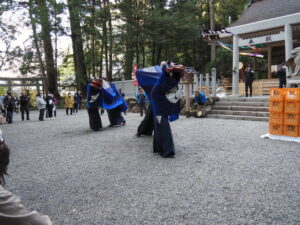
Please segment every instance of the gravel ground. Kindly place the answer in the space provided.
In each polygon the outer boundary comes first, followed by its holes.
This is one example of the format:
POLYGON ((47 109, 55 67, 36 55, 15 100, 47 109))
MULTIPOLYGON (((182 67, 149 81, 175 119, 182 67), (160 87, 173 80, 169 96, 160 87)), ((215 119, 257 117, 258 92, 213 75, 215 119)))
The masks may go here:
MULTIPOLYGON (((55 225, 94 225, 111 224, 126 225, 142 224, 155 225, 168 224, 172 225, 183 224, 223 224, 233 225, 238 224, 289 225, 300 224, 300 144, 296 143, 261 139, 260 135, 267 133, 269 123, 261 122, 208 119, 183 118, 171 124, 176 148, 176 159, 164 159, 152 153, 152 137, 135 137, 136 129, 141 119, 138 114, 127 113, 127 126, 116 128, 105 128, 97 133, 89 130, 87 113, 83 111, 76 115, 67 116, 60 110, 56 119, 42 122, 37 121, 37 112, 32 112, 32 120, 23 122, 19 120, 20 115, 15 115, 15 123, 1 126, 4 136, 12 151, 9 177, 6 188, 21 197, 27 207, 35 209, 50 216, 55 225)), ((108 126, 107 113, 102 118, 104 126, 108 126)))

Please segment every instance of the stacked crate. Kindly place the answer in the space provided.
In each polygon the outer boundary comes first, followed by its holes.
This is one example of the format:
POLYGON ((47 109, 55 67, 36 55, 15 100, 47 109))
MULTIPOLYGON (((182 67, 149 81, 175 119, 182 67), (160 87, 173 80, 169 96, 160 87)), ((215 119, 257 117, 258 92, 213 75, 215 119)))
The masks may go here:
POLYGON ((269 133, 273 135, 284 135, 284 109, 285 97, 285 93, 284 89, 278 89, 270 89, 270 93, 269 110, 270 114, 269 115, 269 133))
POLYGON ((288 88, 285 93, 285 97, 284 118, 284 135, 287 136, 296 137, 300 137, 300 88, 288 88))
POLYGON ((269 119, 270 117, 269 124, 269 133, 273 135, 281 135, 293 137, 300 137, 300 88, 288 88, 284 89, 270 89, 270 97, 269 108, 270 114, 269 119))

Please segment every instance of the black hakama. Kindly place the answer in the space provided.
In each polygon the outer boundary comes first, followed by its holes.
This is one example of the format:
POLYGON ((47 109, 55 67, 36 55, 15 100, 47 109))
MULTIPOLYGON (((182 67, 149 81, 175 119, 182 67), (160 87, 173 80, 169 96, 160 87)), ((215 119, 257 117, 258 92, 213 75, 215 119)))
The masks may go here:
POLYGON ((169 122, 167 117, 162 116, 160 122, 155 116, 154 119, 154 132, 153 147, 153 151, 154 153, 158 153, 163 157, 174 157, 175 155, 175 150, 174 145, 173 138, 169 122))
POLYGON ((126 122, 123 116, 122 115, 122 110, 121 112, 122 106, 118 106, 118 107, 108 110, 107 109, 108 117, 110 122, 110 126, 113 126, 124 125, 126 122))
POLYGON ((95 131, 99 131, 102 127, 101 117, 100 116, 98 108, 89 108, 91 109, 87 109, 89 118, 89 124, 91 129, 95 131))
POLYGON ((139 126, 137 130, 137 136, 146 135, 152 136, 153 130, 154 130, 153 117, 153 113, 151 104, 150 103, 147 109, 146 114, 144 118, 139 126))

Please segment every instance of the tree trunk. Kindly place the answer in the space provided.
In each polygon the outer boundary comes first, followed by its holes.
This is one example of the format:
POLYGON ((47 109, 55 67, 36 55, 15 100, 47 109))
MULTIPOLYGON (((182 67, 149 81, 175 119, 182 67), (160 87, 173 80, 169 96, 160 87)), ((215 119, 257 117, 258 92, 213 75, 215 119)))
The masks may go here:
POLYGON ((96 77, 96 71, 95 54, 95 0, 92 0, 92 27, 93 31, 92 36, 92 47, 91 45, 92 53, 92 73, 93 77, 96 77))
MULTIPOLYGON (((214 10, 214 3, 213 1, 215 0, 211 0, 209 1, 210 7, 210 29, 213 30, 215 29, 215 25, 214 10)), ((212 40, 211 43, 211 60, 212 62, 215 61, 216 55, 216 44, 214 40, 212 40)))
POLYGON ((53 49, 51 39, 51 24, 49 18, 49 14, 47 6, 45 0, 36 0, 39 10, 40 21, 42 29, 42 38, 44 47, 45 57, 46 67, 48 82, 48 90, 56 96, 58 96, 59 95, 57 90, 56 73, 54 65, 53 49))
POLYGON ((109 31, 109 72, 108 70, 109 78, 110 78, 109 81, 112 81, 112 73, 113 65, 112 61, 113 47, 113 35, 112 20, 111 13, 110 9, 109 0, 107 0, 107 4, 109 16, 108 18, 109 20, 108 19, 109 31))
POLYGON ((77 90, 81 90, 84 94, 85 92, 85 86, 87 85, 88 79, 87 81, 87 76, 86 67, 84 59, 83 44, 82 33, 80 23, 80 22, 81 0, 68 0, 68 5, 70 17, 71 32, 73 51, 74 62, 75 68, 76 78, 77 90))
POLYGON ((31 26, 33 33, 33 43, 35 47, 40 68, 41 76, 44 80, 43 81, 43 91, 47 93, 48 91, 48 83, 47 76, 45 72, 45 66, 42 58, 42 54, 40 50, 38 37, 36 27, 36 23, 33 14, 34 3, 33 0, 29 0, 29 14, 31 26))

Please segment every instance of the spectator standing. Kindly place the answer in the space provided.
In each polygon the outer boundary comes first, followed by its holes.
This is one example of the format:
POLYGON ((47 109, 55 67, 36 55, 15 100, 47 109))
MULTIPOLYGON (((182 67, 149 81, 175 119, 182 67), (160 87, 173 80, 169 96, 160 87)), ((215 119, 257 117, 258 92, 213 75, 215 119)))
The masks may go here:
POLYGON ((5 107, 6 103, 8 99, 8 96, 11 96, 12 99, 12 93, 9 89, 7 92, 7 94, 8 95, 4 96, 3 101, 4 115, 6 116, 6 120, 8 123, 7 111, 5 107))
POLYGON ((254 79, 254 73, 249 66, 246 70, 246 71, 244 75, 245 85, 245 89, 246 97, 248 97, 248 87, 250 90, 250 97, 252 97, 252 86, 254 79))
POLYGON ((15 109, 16 106, 13 98, 11 95, 8 95, 6 100, 5 103, 4 107, 5 107, 7 114, 7 121, 9 124, 13 122, 13 113, 15 109))
POLYGON ((46 102, 46 107, 49 119, 50 117, 50 120, 53 116, 54 100, 54 98, 52 94, 50 93, 49 92, 45 100, 46 102))
POLYGON ((44 121, 44 115, 46 106, 46 102, 41 96, 39 92, 36 96, 37 106, 39 110, 40 114, 39 112, 39 119, 40 121, 44 121))
POLYGON ((79 102, 79 98, 77 93, 75 93, 74 96, 74 106, 73 110, 75 110, 72 112, 77 113, 78 113, 79 102))
POLYGON ((58 103, 57 99, 53 96, 54 103, 53 101, 54 105, 53 103, 53 116, 56 117, 57 113, 56 115, 56 111, 57 107, 56 106, 58 103))
POLYGON ((279 79, 279 88, 283 88, 283 85, 286 89, 286 72, 285 68, 284 68, 281 66, 280 66, 278 71, 277 74, 277 75, 279 79))
POLYGON ((18 113, 20 108, 20 104, 19 97, 16 95, 14 95, 13 98, 15 105, 15 112, 18 113))
POLYGON ((70 111, 71 116, 73 112, 71 111, 73 111, 74 103, 74 99, 71 95, 71 93, 68 93, 68 95, 65 99, 66 109, 66 114, 69 115, 68 111, 69 113, 69 109, 70 111))
POLYGON ((78 91, 77 96, 78 94, 78 107, 80 111, 81 109, 83 96, 81 92, 82 91, 78 91))
POLYGON ((26 112, 26 119, 29 120, 30 120, 29 115, 29 109, 30 97, 24 92, 23 91, 20 97, 20 102, 21 118, 23 122, 24 120, 24 115, 26 112))
POLYGON ((140 116, 143 116, 143 112, 145 112, 146 115, 146 97, 144 93, 143 94, 143 89, 141 88, 139 88, 139 91, 137 95, 136 94, 137 103, 139 107, 140 111, 140 116))

